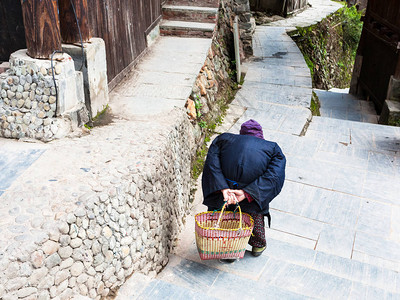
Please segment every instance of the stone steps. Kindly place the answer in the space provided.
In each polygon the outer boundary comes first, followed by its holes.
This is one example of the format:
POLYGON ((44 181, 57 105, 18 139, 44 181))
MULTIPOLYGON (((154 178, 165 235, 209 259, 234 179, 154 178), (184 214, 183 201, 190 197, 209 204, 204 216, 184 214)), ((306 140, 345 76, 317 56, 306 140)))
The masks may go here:
POLYGON ((167 2, 162 6, 163 14, 163 19, 160 25, 160 31, 161 35, 169 36, 192 37, 211 38, 217 23, 219 2, 218 0, 173 0, 167 2))
POLYGON ((361 100, 354 96, 346 93, 340 92, 329 91, 314 89, 314 91, 317 95, 319 99, 321 107, 320 108, 321 117, 325 117, 337 119, 354 121, 372 123, 377 124, 379 117, 376 113, 376 111, 373 103, 365 100, 361 100))
POLYGON ((191 6, 204 7, 209 7, 218 8, 219 6, 219 0, 169 0, 168 2, 167 0, 167 5, 191 6))
POLYGON ((196 20, 196 22, 211 23, 216 23, 218 10, 217 8, 209 7, 182 6, 164 5, 162 9, 163 9, 163 20, 188 21, 192 21, 196 20))
POLYGON ((162 35, 169 35, 184 37, 200 37, 211 38, 214 32, 215 24, 210 23, 188 22, 181 21, 163 20, 160 24, 160 31, 162 35))
POLYGON ((354 121, 313 116, 312 120, 307 130, 306 137, 310 137, 318 139, 322 139, 327 143, 331 144, 340 143, 346 146, 350 146, 354 149, 364 150, 384 153, 390 156, 398 156, 398 153, 400 145, 400 127, 386 126, 378 124, 366 123, 354 121))
POLYGON ((252 299, 257 295, 267 299, 306 299, 310 297, 314 299, 364 299, 376 295, 383 299, 396 299, 400 297, 400 276, 398 272, 351 259, 341 257, 303 247, 297 244, 269 238, 268 250, 260 258, 253 258, 248 251, 244 258, 231 264, 223 264, 216 260, 206 261, 200 261, 194 247, 188 248, 188 259, 177 256, 171 256, 169 264, 156 278, 151 278, 138 274, 128 281, 120 291, 116 299, 171 299, 175 297, 182 299, 226 299, 232 297, 236 299, 252 299))

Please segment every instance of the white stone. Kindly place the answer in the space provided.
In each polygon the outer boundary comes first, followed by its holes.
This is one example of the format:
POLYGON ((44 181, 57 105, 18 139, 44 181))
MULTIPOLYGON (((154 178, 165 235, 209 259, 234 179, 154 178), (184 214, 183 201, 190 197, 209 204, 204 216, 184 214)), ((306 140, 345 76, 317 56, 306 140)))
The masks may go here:
POLYGON ((80 275, 81 275, 84 270, 84 266, 82 262, 78 261, 79 262, 75 262, 71 267, 71 275, 76 277, 80 275))

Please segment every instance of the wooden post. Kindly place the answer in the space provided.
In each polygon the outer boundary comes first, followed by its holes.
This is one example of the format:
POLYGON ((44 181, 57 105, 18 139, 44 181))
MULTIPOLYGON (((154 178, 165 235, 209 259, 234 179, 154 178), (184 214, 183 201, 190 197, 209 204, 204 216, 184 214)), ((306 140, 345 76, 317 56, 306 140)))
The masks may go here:
POLYGON ((59 0, 60 18, 60 24, 62 40, 65 43, 81 43, 78 27, 76 20, 78 20, 83 42, 87 42, 90 40, 91 36, 88 24, 88 9, 87 0, 59 0))
MULTIPOLYGON (((398 56, 396 69, 394 74, 394 78, 398 80, 400 80, 400 53, 398 56)), ((400 47, 400 41, 399 43, 398 50, 400 47)))
POLYGON ((38 58, 49 59, 51 54, 56 50, 61 51, 61 38, 59 26, 59 21, 57 9, 57 0, 43 0, 39 1, 35 0, 21 0, 23 18, 24 22, 26 43, 27 45, 27 54, 34 58, 38 58))

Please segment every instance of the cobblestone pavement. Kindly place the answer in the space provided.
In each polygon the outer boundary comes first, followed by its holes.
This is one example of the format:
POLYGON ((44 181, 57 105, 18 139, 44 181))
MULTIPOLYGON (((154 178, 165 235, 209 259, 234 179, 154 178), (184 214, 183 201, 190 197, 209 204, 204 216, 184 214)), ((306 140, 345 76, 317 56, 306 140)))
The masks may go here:
POLYGON ((237 133, 241 122, 253 117, 263 125, 265 138, 279 143, 287 158, 287 176, 282 193, 271 203, 272 226, 267 231, 268 248, 259 258, 253 258, 248 251, 243 259, 232 264, 223 264, 217 261, 201 261, 197 253, 194 237, 194 215, 206 209, 202 204, 201 191, 197 191, 195 205, 174 254, 166 268, 154 279, 137 273, 120 289, 117 299, 353 299, 400 299, 400 184, 400 128, 324 117, 311 117, 307 108, 311 97, 311 82, 307 67, 298 50, 285 33, 287 28, 299 24, 297 20, 306 20, 308 24, 319 20, 339 7, 338 3, 321 1, 311 1, 312 7, 296 17, 257 28, 254 39, 256 46, 254 59, 246 64, 247 74, 243 87, 230 107, 224 124, 216 130, 237 133))

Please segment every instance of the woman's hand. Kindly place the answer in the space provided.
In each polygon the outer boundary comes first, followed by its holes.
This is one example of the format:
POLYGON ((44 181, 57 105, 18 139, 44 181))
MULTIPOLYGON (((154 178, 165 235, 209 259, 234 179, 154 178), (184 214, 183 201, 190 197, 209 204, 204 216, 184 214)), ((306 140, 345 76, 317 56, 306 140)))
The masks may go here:
POLYGON ((246 197, 244 191, 242 190, 225 189, 220 191, 223 193, 224 199, 228 204, 228 205, 233 204, 235 204, 242 201, 247 198, 246 197))
POLYGON ((244 200, 245 198, 246 200, 246 198, 245 194, 243 190, 231 190, 229 191, 235 195, 238 202, 240 202, 244 200))
POLYGON ((224 189, 220 191, 223 193, 224 201, 226 201, 228 205, 232 204, 236 204, 238 201, 236 197, 235 193, 233 193, 233 190, 229 189, 224 189))

